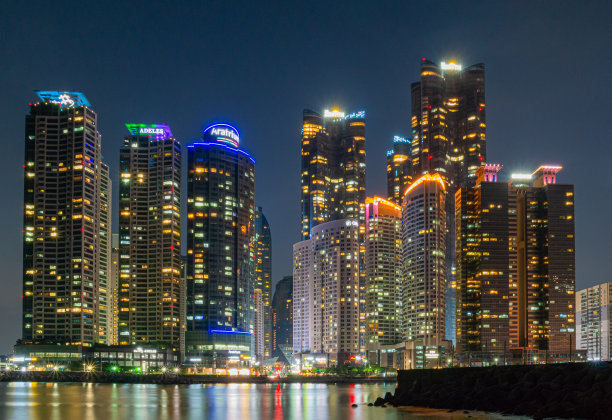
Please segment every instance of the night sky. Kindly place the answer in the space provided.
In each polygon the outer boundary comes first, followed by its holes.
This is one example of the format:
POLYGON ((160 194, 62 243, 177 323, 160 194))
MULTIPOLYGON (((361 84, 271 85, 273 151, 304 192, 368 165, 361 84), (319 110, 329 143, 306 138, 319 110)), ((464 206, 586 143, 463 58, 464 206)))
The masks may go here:
MULTIPOLYGON (((236 125, 241 133, 241 145, 256 158, 256 204, 263 206, 273 234, 273 282, 291 273, 292 244, 300 239, 300 133, 303 108, 321 110, 336 106, 347 112, 367 110, 367 195, 386 195, 385 151, 391 147, 393 134, 410 135, 410 83, 418 80, 422 56, 437 62, 453 58, 465 66, 484 61, 486 68, 487 136, 488 161, 505 164, 500 176, 505 179, 510 172, 534 170, 540 163, 562 164, 558 182, 576 184, 577 289, 610 281, 612 176, 608 165, 611 159, 612 86, 609 75, 612 68, 612 2, 566 1, 492 2, 399 1, 395 2, 257 2, 253 1, 141 2, 31 2, 3 0, 0 10, 0 80, 3 86, 0 104, 3 149, 0 155, 4 205, 0 207, 2 240, 0 244, 0 354, 7 353, 21 333, 23 162, 24 121, 29 102, 36 102, 34 89, 83 91, 97 113, 105 160, 110 166, 114 184, 118 181, 119 148, 127 131, 123 123, 167 123, 184 146, 199 137, 202 127, 221 120, 236 125)), ((117 188, 113 194, 116 212, 117 188)))

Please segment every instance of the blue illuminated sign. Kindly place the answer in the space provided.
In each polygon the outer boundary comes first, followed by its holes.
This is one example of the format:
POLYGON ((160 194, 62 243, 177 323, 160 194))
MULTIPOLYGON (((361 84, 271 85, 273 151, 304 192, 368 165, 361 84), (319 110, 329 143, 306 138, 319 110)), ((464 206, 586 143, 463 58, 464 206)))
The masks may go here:
POLYGON ((209 126, 203 130, 203 139, 208 141, 219 142, 227 144, 231 146, 238 147, 239 141, 239 133, 236 127, 229 124, 223 123, 218 123, 209 126))
POLYGON ((359 112, 352 113, 346 116, 345 118, 350 119, 354 119, 365 118, 365 111, 357 111, 359 112))
POLYGON ((63 107, 72 107, 85 106, 90 107, 90 104, 83 93, 79 92, 55 91, 34 91, 42 101, 46 102, 59 103, 63 107))

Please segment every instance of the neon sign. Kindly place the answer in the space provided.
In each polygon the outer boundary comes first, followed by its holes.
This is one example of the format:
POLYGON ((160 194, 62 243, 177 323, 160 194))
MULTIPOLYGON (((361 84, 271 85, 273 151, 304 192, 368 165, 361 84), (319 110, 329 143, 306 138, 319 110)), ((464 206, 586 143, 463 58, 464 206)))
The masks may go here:
POLYGON ((453 62, 449 62, 449 63, 442 62, 441 65, 441 69, 444 70, 456 71, 460 71, 462 70, 462 66, 453 62))
POLYGON ((339 109, 334 109, 331 111, 327 110, 324 110, 324 117, 327 118, 343 118, 345 115, 345 113, 338 110, 339 109))
POLYGON ((347 115, 343 112, 337 109, 333 109, 332 111, 326 110, 324 110, 324 114, 322 115, 326 118, 341 119, 354 119, 365 118, 365 111, 360 111, 352 113, 348 115, 347 115))
POLYGON ((354 119, 365 118, 365 111, 357 111, 359 112, 352 113, 345 117, 347 119, 354 119))
POLYGON ((228 124, 224 123, 219 123, 208 126, 203 132, 203 139, 207 141, 224 143, 236 147, 238 147, 240 137, 238 130, 234 127, 228 124))
POLYGON ((83 93, 79 92, 55 91, 34 91, 40 99, 45 102, 57 103, 64 107, 85 106, 89 107, 91 105, 83 93))
POLYGON ((149 136, 157 140, 159 140, 173 137, 170 129, 168 125, 164 124, 149 124, 131 123, 127 123, 126 126, 130 132, 131 135, 149 136))

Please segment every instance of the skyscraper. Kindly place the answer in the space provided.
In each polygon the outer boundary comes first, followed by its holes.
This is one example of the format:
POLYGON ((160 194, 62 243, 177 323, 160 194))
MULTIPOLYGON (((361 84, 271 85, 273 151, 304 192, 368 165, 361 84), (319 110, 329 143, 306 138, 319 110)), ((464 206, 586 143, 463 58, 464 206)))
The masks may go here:
POLYGON ((180 352, 181 320, 181 289, 184 285, 181 275, 181 146, 173 136, 168 126, 163 124, 126 124, 129 132, 120 151, 119 220, 119 307, 118 342, 122 345, 139 344, 164 345, 180 352))
POLYGON ((414 181, 404 194, 402 213, 402 316, 404 339, 408 341, 422 340, 425 346, 440 346, 445 337, 446 227, 446 186, 442 176, 437 173, 424 175, 414 181))
POLYGON ((342 219, 353 219, 363 223, 364 217, 362 205, 365 200, 365 110, 347 115, 339 110, 327 111, 322 115, 310 110, 304 110, 303 119, 301 157, 302 155, 301 176, 302 200, 302 239, 309 239, 311 230, 316 225, 330 221, 342 219))
POLYGON ((188 195, 187 270, 187 317, 186 346, 187 362, 208 366, 221 367, 249 360, 253 352, 255 268, 255 206, 254 201, 255 171, 255 161, 247 152, 238 148, 239 134, 236 128, 228 124, 214 124, 204 129, 202 141, 188 145, 188 195))
POLYGON ((588 360, 603 361, 610 361, 612 356, 610 352, 612 348, 611 321, 612 321, 612 283, 609 282, 581 290, 576 293, 576 330, 577 334, 576 343, 577 348, 587 351, 588 360))
POLYGON ((567 360, 571 350, 575 349, 575 257, 573 184, 556 184, 556 174, 561 170, 560 166, 539 166, 533 174, 513 174, 509 184, 509 243, 510 325, 509 338, 511 345, 531 351, 546 350, 549 360, 567 360))
POLYGON ((455 341, 455 281, 454 277, 455 265, 455 244, 451 234, 454 230, 454 194, 459 187, 474 187, 476 180, 476 171, 486 160, 486 115, 485 108, 484 63, 476 64, 466 68, 452 61, 448 63, 442 62, 440 66, 429 60, 423 58, 420 81, 411 85, 412 109, 412 158, 413 176, 416 178, 426 173, 439 173, 445 181, 450 199, 446 202, 447 226, 448 230, 446 250, 447 277, 446 292, 447 339, 455 341))
POLYGON ((394 136, 393 143, 393 149, 387 151, 387 199, 401 206, 402 202, 403 194, 412 180, 413 173, 411 151, 411 140, 398 136, 394 136))
POLYGON ((271 315, 273 323, 272 334, 272 349, 271 356, 280 357, 280 354, 291 353, 293 341, 293 276, 284 276, 276 285, 274 294, 271 303, 271 315))
POLYGON ((382 345, 392 345, 402 341, 400 320, 401 308, 401 297, 400 292, 402 272, 401 267, 401 251, 402 210, 400 206, 379 197, 367 198, 365 205, 366 220, 365 237, 365 274, 366 284, 365 291, 366 313, 366 350, 377 350, 382 345))
POLYGON ((257 207, 255 214, 255 244, 256 248, 255 283, 255 291, 259 290, 262 301, 261 306, 261 312, 257 311, 256 316, 261 317, 261 322, 262 330, 255 329, 255 340, 259 340, 259 335, 261 336, 262 350, 261 355, 266 358, 270 358, 272 345, 272 323, 270 306, 271 294, 272 262, 272 241, 270 227, 261 207, 257 207))
POLYGON ((71 345, 92 346, 106 341, 106 319, 101 331, 100 301, 106 301, 107 296, 100 296, 101 290, 106 291, 101 283, 109 271, 108 248, 108 217, 110 206, 110 183, 107 169, 101 160, 101 136, 98 131, 97 116, 83 94, 77 92, 38 91, 39 102, 30 106, 30 113, 26 117, 24 177, 23 296, 23 342, 37 343, 45 341, 71 345))
POLYGON ((293 244, 293 353, 300 353, 308 351, 311 349, 310 335, 312 322, 311 316, 313 311, 313 291, 311 281, 313 274, 311 243, 310 239, 293 244))
POLYGON ((118 296, 119 278, 119 234, 112 233, 111 236, 111 264, 108 289, 109 293, 109 311, 111 315, 109 319, 110 329, 110 338, 108 344, 113 346, 118 344, 119 300, 118 296))
POLYGON ((111 213, 112 209, 111 204, 112 192, 108 166, 102 162, 100 166, 101 171, 100 186, 100 229, 99 233, 100 239, 100 299, 99 304, 100 306, 99 343, 110 345, 116 335, 113 310, 114 310, 112 275, 112 263, 111 254, 112 250, 111 237, 111 213))
POLYGON ((478 168, 476 186, 460 188, 455 195, 455 220, 457 304, 457 353, 466 358, 473 358, 475 353, 489 359, 501 356, 509 347, 509 261, 508 184, 497 181, 497 174, 502 166, 498 164, 487 164, 478 168))
POLYGON ((442 62, 440 66, 423 58, 420 81, 412 84, 412 163, 416 177, 428 172, 439 172, 449 185, 450 192, 454 194, 455 189, 462 186, 474 186, 476 179, 476 169, 486 161, 486 120, 485 105, 484 64, 480 63, 465 68, 453 62, 442 62))

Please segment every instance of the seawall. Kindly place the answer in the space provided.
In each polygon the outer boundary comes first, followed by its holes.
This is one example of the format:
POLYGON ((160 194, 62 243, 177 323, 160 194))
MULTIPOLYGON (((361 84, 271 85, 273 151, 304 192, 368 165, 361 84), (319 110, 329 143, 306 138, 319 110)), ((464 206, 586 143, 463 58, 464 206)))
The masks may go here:
POLYGON ((612 418, 612 363, 570 363, 560 364, 517 366, 503 366, 476 368, 456 368, 424 370, 404 370, 398 372, 398 386, 394 395, 388 394, 383 401, 396 406, 420 406, 436 408, 461 409, 476 410, 533 416, 537 418, 553 417, 568 418, 612 418))

